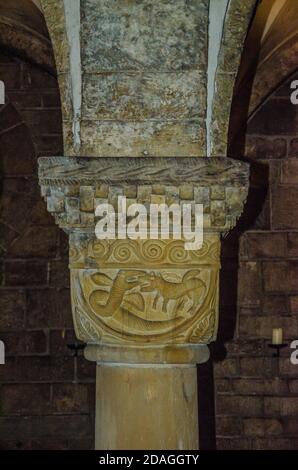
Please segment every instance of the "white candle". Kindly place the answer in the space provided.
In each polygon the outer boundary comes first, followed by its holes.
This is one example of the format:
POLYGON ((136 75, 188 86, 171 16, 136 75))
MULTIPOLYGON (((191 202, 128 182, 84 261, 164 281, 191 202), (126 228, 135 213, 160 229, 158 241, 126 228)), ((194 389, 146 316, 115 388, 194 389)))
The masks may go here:
POLYGON ((277 345, 279 345, 283 343, 283 329, 281 328, 274 328, 272 331, 272 344, 277 345))

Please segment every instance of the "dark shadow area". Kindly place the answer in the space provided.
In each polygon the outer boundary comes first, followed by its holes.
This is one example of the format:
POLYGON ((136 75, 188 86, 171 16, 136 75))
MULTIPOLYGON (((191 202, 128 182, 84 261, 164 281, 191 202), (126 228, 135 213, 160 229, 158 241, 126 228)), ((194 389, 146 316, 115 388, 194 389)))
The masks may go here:
POLYGON ((214 404, 215 402, 215 398, 213 376, 213 361, 209 360, 208 362, 197 366, 198 394, 199 424, 199 449, 204 450, 216 450, 216 429, 215 408, 214 404))

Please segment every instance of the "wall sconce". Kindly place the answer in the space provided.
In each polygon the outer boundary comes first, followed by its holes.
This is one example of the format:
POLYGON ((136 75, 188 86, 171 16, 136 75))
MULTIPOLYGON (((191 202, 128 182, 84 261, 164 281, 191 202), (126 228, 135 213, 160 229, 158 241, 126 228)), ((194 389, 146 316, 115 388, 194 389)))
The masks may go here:
POLYGON ((274 350, 273 357, 275 357, 279 358, 281 349, 282 349, 288 346, 288 344, 283 342, 283 329, 281 328, 274 328, 272 331, 272 342, 267 346, 270 348, 274 350))

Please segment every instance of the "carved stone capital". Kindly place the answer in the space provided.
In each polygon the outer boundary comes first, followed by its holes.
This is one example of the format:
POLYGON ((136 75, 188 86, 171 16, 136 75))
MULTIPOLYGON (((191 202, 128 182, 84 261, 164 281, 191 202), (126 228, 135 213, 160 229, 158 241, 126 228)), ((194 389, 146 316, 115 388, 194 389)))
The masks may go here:
POLYGON ((94 213, 95 207, 101 203, 110 203, 117 209, 118 196, 122 195, 127 197, 129 203, 141 203, 146 206, 152 203, 180 204, 187 203, 203 204, 204 212, 204 229, 219 232, 227 232, 235 226, 238 218, 242 212, 247 195, 249 169, 246 163, 226 158, 187 158, 183 157, 173 158, 88 158, 46 157, 39 159, 39 179, 43 195, 47 202, 48 209, 54 216, 60 227, 68 231, 78 228, 93 230, 96 222, 94 213))
POLYGON ((128 363, 134 361, 143 348, 150 360, 172 363, 176 361, 200 362, 208 359, 205 346, 216 339, 218 324, 219 275, 220 265, 220 235, 232 228, 241 214, 248 190, 248 164, 225 158, 77 158, 53 157, 39 159, 39 177, 43 195, 47 201, 48 209, 55 217, 58 224, 70 234, 70 245, 71 296, 75 329, 79 339, 88 343, 87 356, 97 360, 105 361, 108 354, 110 361, 123 355, 128 363), (141 203, 147 207, 152 203, 203 204, 204 216, 204 243, 199 251, 185 251, 184 240, 130 240, 98 240, 95 235, 95 208, 101 203, 111 203, 117 212, 119 196, 126 196, 128 203, 141 203))

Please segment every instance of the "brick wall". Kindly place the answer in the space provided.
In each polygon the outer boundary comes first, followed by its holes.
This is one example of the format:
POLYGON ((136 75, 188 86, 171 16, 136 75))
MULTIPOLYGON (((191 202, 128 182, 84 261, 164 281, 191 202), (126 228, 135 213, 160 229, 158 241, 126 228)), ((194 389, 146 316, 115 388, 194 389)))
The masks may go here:
POLYGON ((95 373, 94 365, 81 358, 74 359, 66 344, 74 339, 70 307, 67 238, 56 226, 53 219, 48 213, 41 197, 37 179, 37 158, 42 155, 62 155, 61 116, 59 95, 56 79, 40 69, 9 56, 0 55, 0 78, 6 84, 7 102, 0 109, 1 202, 0 225, 0 338, 6 345, 6 366, 0 366, 0 449, 87 449, 93 447, 94 380, 95 373))
POLYGON ((219 341, 214 349, 216 402, 217 443, 218 449, 298 449, 298 366, 290 365, 290 348, 283 350, 281 359, 272 358, 268 345, 273 327, 283 327, 287 343, 298 338, 297 324, 298 316, 298 113, 298 107, 290 103, 290 82, 298 77, 297 73, 271 96, 248 123, 245 141, 245 154, 252 164, 252 178, 249 199, 238 229, 224 241, 221 308, 223 317, 219 341), (226 359, 223 347, 224 342, 227 352, 226 359), (239 254, 239 270, 237 258, 239 254))

